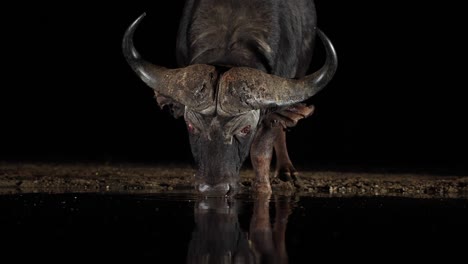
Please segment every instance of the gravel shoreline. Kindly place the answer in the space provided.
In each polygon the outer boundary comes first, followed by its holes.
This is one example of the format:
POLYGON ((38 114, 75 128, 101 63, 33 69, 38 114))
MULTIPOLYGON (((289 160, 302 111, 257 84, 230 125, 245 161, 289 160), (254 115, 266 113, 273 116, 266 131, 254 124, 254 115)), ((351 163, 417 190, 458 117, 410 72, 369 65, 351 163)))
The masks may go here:
MULTIPOLYGON (((194 171, 190 166, 182 165, 138 165, 134 164, 116 165, 110 165, 79 163, 75 164, 29 163, 0 163, 0 194, 36 193, 41 192, 51 193, 84 192, 138 193, 181 192, 192 192, 193 188, 191 182, 194 171)), ((273 181, 272 189, 274 194, 331 197, 375 196, 391 196, 415 198, 468 198, 468 176, 437 175, 405 173, 351 172, 331 171, 302 171, 300 177, 302 188, 293 188, 289 182, 273 181)), ((254 175, 253 170, 245 169, 241 171, 242 192, 249 192, 254 175)))

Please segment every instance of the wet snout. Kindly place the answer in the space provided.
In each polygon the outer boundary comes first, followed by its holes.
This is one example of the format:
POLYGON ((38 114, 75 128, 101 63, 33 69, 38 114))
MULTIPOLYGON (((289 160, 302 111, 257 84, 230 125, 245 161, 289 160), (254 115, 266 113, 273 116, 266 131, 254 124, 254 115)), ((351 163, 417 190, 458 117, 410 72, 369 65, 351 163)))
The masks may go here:
POLYGON ((206 197, 226 196, 226 195, 230 196, 236 193, 238 189, 238 182, 237 177, 231 177, 234 175, 229 175, 230 177, 226 175, 218 177, 212 177, 204 175, 203 176, 199 175, 195 183, 195 189, 201 194, 206 197))
POLYGON ((200 183, 202 184, 198 184, 197 189, 202 195, 207 196, 224 196, 230 194, 233 190, 233 189, 229 183, 221 183, 213 185, 204 183, 200 183))

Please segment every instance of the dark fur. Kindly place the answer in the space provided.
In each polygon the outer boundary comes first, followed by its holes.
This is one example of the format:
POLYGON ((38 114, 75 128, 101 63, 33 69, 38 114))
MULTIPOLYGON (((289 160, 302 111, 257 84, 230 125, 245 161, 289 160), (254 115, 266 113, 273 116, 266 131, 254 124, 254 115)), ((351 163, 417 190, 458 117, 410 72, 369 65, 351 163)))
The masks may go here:
POLYGON ((291 78, 304 76, 310 63, 315 35, 316 19, 315 6, 312 0, 229 0, 225 1, 215 0, 188 0, 185 9, 179 30, 177 45, 177 54, 178 62, 181 67, 196 63, 201 64, 240 66, 247 66, 259 69, 279 76, 291 78), (265 49, 263 43, 267 44, 271 49, 265 49))

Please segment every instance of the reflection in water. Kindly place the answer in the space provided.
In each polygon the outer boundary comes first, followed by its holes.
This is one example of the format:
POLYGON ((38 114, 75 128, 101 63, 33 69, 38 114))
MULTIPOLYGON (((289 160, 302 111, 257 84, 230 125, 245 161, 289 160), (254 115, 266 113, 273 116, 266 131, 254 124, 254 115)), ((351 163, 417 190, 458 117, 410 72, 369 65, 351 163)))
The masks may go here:
POLYGON ((291 212, 291 207, 289 198, 283 199, 277 199, 275 205, 275 220, 272 228, 269 211, 270 195, 263 195, 255 198, 252 218, 251 218, 249 230, 242 230, 239 223, 238 214, 238 203, 235 199, 219 198, 207 198, 195 204, 195 211, 194 220, 196 225, 192 235, 188 251, 187 263, 201 263, 205 264, 212 263, 222 264, 226 263, 276 263, 280 264, 284 263, 288 263, 288 258, 285 243, 285 235, 288 218, 291 212))
POLYGON ((131 259, 133 263, 145 262, 166 263, 286 263, 330 262, 359 263, 365 261, 399 263, 403 260, 419 260, 415 263, 432 263, 434 259, 440 259, 444 263, 460 263, 459 259, 466 259, 466 243, 468 235, 468 204, 466 199, 414 199, 387 197, 322 198, 301 196, 298 202, 290 203, 287 197, 278 197, 268 204, 269 197, 260 197, 254 200, 244 196, 238 200, 210 199, 199 201, 200 197, 162 194, 144 196, 94 193, 84 194, 56 194, 34 193, 17 195, 0 195, 0 224, 2 244, 0 252, 3 259, 20 259, 32 255, 35 261, 62 262, 68 259, 89 261, 90 255, 104 263, 117 263, 124 259, 131 259))

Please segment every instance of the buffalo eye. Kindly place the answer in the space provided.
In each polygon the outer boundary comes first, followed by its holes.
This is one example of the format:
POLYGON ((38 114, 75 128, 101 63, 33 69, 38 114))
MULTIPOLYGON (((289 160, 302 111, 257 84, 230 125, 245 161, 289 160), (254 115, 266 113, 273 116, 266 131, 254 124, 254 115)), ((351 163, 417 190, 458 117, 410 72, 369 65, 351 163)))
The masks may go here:
POLYGON ((243 136, 247 135, 249 134, 251 130, 251 126, 249 125, 246 126, 240 130, 240 135, 243 136))
POLYGON ((195 132, 195 128, 192 124, 187 122, 187 128, 190 133, 194 133, 195 132))

